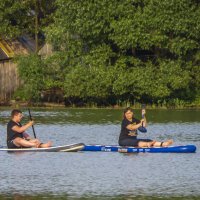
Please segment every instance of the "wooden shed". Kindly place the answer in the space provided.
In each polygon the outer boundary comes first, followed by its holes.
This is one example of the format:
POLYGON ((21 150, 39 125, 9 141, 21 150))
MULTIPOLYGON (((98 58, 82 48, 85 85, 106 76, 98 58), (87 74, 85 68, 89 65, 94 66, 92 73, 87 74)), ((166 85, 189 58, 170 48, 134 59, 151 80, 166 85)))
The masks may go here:
POLYGON ((35 51, 35 43, 33 39, 32 39, 28 36, 23 36, 11 41, 0 38, 0 104, 9 104, 9 100, 11 99, 13 94, 20 85, 21 83, 17 71, 17 65, 13 61, 14 56, 23 54, 24 55, 28 54, 35 51))

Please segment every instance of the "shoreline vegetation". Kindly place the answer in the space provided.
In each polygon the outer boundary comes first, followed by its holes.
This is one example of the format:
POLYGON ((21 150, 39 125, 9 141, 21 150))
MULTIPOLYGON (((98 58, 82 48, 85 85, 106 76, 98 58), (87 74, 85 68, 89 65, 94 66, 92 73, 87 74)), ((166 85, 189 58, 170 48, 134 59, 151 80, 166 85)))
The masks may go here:
MULTIPOLYGON (((68 108, 75 108, 80 109, 78 108, 85 109, 123 109, 126 107, 131 107, 134 109, 141 109, 141 103, 138 103, 132 104, 129 102, 124 103, 120 105, 114 105, 100 106, 94 103, 81 105, 82 106, 73 104, 71 105, 65 105, 65 103, 63 102, 59 103, 51 102, 40 102, 34 103, 11 100, 10 102, 0 104, 0 108, 6 108, 4 107, 13 108, 29 107, 34 108, 57 108, 61 109, 68 108)), ((176 105, 176 104, 172 105, 168 105, 150 104, 145 104, 146 108, 149 109, 173 109, 200 109, 200 105, 191 104, 187 103, 189 104, 180 105, 176 105)))

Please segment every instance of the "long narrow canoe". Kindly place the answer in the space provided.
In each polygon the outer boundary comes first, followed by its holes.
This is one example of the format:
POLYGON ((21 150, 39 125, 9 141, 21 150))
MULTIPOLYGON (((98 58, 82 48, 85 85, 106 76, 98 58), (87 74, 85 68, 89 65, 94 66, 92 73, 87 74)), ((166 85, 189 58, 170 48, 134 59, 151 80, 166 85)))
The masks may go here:
POLYGON ((74 152, 82 150, 84 148, 84 144, 82 143, 76 143, 74 144, 65 145, 59 146, 55 146, 47 148, 21 148, 9 149, 5 147, 1 147, 0 150, 0 151, 11 152, 74 152))
POLYGON ((114 145, 108 145, 110 146, 104 145, 85 145, 85 147, 81 150, 84 151, 96 151, 109 152, 113 152, 130 153, 141 153, 139 152, 146 153, 194 153, 196 150, 196 146, 194 145, 175 146, 163 147, 154 147, 148 148, 130 147, 125 147, 114 145))

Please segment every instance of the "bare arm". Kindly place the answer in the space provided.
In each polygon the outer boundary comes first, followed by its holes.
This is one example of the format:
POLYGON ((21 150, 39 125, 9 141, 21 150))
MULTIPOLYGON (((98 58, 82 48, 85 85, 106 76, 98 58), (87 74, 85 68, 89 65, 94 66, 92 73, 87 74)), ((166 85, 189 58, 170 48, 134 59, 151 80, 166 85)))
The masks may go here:
POLYGON ((136 130, 143 125, 141 124, 144 123, 145 120, 143 119, 140 121, 141 122, 135 125, 129 124, 126 128, 130 130, 136 130))
POLYGON ((22 133, 23 135, 23 132, 31 126, 32 126, 34 122, 33 121, 29 121, 29 122, 21 127, 17 126, 13 126, 12 129, 14 131, 19 132, 17 133, 22 133))

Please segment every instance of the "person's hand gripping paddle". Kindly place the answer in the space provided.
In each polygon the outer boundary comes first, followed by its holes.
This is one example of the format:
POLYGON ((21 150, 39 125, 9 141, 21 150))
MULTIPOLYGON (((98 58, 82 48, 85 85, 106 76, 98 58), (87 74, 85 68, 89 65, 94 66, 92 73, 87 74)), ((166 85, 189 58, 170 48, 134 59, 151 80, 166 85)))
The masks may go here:
MULTIPOLYGON (((147 129, 143 126, 143 122, 142 125, 142 126, 138 128, 139 131, 143 133, 146 133, 147 131, 147 129)), ((145 104, 142 104, 142 119, 146 118, 145 117, 145 104)))

